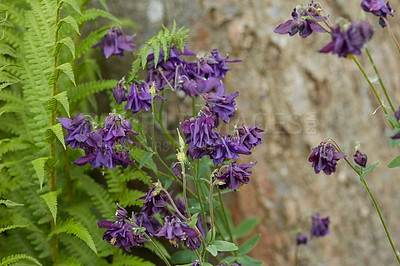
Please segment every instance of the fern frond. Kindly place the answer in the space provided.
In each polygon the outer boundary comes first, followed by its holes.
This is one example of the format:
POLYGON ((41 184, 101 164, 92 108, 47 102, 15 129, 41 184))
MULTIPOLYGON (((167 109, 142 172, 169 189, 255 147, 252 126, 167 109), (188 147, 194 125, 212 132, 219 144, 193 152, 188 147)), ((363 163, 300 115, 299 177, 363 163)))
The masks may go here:
POLYGON ((77 86, 71 88, 68 92, 68 94, 70 98, 70 103, 73 103, 78 101, 91 94, 99 92, 104 90, 111 89, 115 87, 118 81, 114 80, 100 80, 98 81, 93 81, 85 83, 78 84, 77 86))
POLYGON ((25 150, 31 148, 32 148, 32 144, 25 142, 18 138, 15 138, 11 139, 4 139, 0 141, 0 159, 1 159, 3 155, 9 152, 13 152, 25 150))
POLYGON ((8 207, 24 206, 24 204, 19 203, 6 199, 8 200, 0 199, 0 204, 3 204, 7 206, 8 207))
POLYGON ((66 237, 62 235, 60 235, 60 242, 64 245, 66 250, 69 254, 70 256, 75 257, 77 261, 83 265, 95 265, 97 266, 108 265, 108 264, 105 260, 100 258, 93 252, 91 250, 85 243, 75 238, 70 237, 66 237))
POLYGON ((11 225, 1 228, 0 229, 0 233, 2 233, 8 230, 9 230, 17 228, 24 228, 30 225, 31 224, 28 224, 24 225, 11 225))
POLYGON ((132 256, 127 254, 119 253, 118 254, 114 256, 114 258, 113 265, 118 266, 134 265, 137 266, 154 266, 156 265, 149 261, 145 261, 144 259, 137 256, 132 256))
POLYGON ((57 212, 57 197, 61 192, 61 188, 60 190, 54 191, 49 192, 40 196, 46 204, 48 207, 51 213, 54 220, 54 224, 56 224, 57 212))
POLYGON ((16 105, 23 105, 24 103, 24 102, 19 94, 9 90, 5 91, 1 91, 0 94, 0 101, 11 102, 16 105))
POLYGON ((87 37, 82 40, 76 48, 76 57, 79 58, 84 54, 96 44, 101 41, 101 40, 106 34, 109 29, 109 27, 104 27, 99 29, 98 29, 89 33, 87 37))
POLYGON ((15 50, 14 48, 7 44, 1 43, 0 44, 0 55, 7 55, 13 57, 19 57, 19 56, 15 50))
POLYGON ((48 242, 46 232, 32 225, 30 229, 32 229, 32 231, 28 234, 27 238, 31 243, 34 248, 35 251, 39 254, 38 257, 42 259, 51 257, 51 248, 48 242))
POLYGON ((134 190, 130 189, 126 191, 125 192, 122 197, 119 204, 122 206, 140 206, 140 208, 143 204, 143 200, 136 200, 140 197, 144 196, 147 193, 138 190, 134 190))
POLYGON ((80 222, 76 221, 73 219, 69 219, 64 222, 49 235, 50 238, 53 234, 56 234, 65 233, 74 235, 79 238, 86 243, 89 248, 96 254, 97 254, 97 250, 95 245, 93 239, 87 230, 80 222))
POLYGON ((95 20, 99 18, 100 17, 107 18, 112 21, 120 25, 122 24, 120 20, 108 12, 104 10, 102 10, 95 8, 90 8, 92 9, 88 9, 82 12, 82 16, 80 16, 77 20, 78 25, 80 26, 84 24, 86 22, 90 20, 95 20))
POLYGON ((0 265, 5 265, 3 266, 14 264, 22 260, 27 260, 32 262, 37 265, 42 265, 38 260, 26 254, 15 254, 13 255, 12 255, 2 259, 0 263, 0 265))

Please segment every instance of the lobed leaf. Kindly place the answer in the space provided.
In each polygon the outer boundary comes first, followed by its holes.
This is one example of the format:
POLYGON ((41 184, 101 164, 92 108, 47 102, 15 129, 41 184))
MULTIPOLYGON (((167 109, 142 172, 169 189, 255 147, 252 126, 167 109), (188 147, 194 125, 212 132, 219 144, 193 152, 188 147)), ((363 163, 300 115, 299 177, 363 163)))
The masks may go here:
POLYGON ((49 209, 51 213, 54 220, 54 224, 56 224, 57 210, 57 197, 61 192, 61 188, 60 190, 54 191, 49 192, 40 196, 43 201, 45 202, 49 209))
POLYGON ((0 265, 4 266, 14 264, 22 260, 27 260, 32 262, 37 265, 42 265, 38 260, 33 257, 26 254, 15 254, 10 256, 9 256, 2 259, 0 263, 0 265))

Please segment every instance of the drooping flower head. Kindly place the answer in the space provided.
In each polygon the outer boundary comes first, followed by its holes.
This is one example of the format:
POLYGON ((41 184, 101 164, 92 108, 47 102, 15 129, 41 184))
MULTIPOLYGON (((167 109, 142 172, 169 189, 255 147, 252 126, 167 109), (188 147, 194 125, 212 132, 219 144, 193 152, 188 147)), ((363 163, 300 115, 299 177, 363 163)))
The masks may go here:
POLYGON ((328 235, 330 231, 329 230, 329 226, 330 222, 329 217, 325 217, 325 218, 320 217, 319 213, 315 213, 317 214, 314 216, 312 216, 312 226, 310 232, 310 238, 315 237, 322 237, 328 235))
POLYGON ((259 133, 261 133, 265 131, 261 129, 260 130, 259 125, 256 125, 249 128, 248 126, 242 125, 243 126, 238 128, 238 135, 240 139, 240 142, 249 150, 259 145, 261 145, 261 140, 264 136, 259 133))
POLYGON ((357 150, 355 154, 353 156, 354 161, 360 166, 365 168, 366 167, 367 159, 367 155, 362 153, 358 150, 357 150))
POLYGON ((322 170, 326 175, 330 175, 336 171, 336 167, 338 160, 347 157, 345 154, 336 151, 332 144, 323 141, 320 145, 312 149, 312 152, 308 158, 309 162, 312 162, 312 167, 317 175, 322 170))
POLYGON ((176 246, 182 242, 191 250, 194 250, 200 247, 201 243, 198 233, 193 229, 186 224, 182 222, 175 216, 166 216, 164 219, 164 225, 154 233, 154 236, 161 237, 168 239, 170 243, 176 246))
POLYGON ((363 0, 361 4, 361 8, 366 12, 372 13, 374 15, 379 17, 379 23, 381 27, 385 27, 386 25, 385 19, 387 19, 387 15, 395 16, 394 15, 394 11, 389 4, 389 0, 386 4, 384 0, 363 0))
POLYGON ((124 35, 120 29, 115 29, 113 28, 108 31, 106 36, 104 37, 102 41, 101 41, 92 47, 94 48, 99 46, 103 46, 103 47, 102 51, 105 57, 108 58, 113 54, 119 57, 123 56, 123 51, 133 51, 133 50, 136 46, 131 40, 133 39, 135 35, 124 35))
POLYGON ((292 19, 285 22, 279 25, 273 32, 283 35, 288 33, 291 37, 297 33, 304 38, 308 37, 313 31, 318 32, 324 32, 326 31, 313 21, 321 22, 322 20, 313 8, 318 9, 316 10, 321 10, 320 5, 312 1, 304 8, 297 6, 292 12, 292 19), (312 19, 306 11, 306 10, 309 12, 312 17, 312 19))
POLYGON ((85 116, 80 113, 73 118, 74 119, 66 118, 62 117, 57 119, 61 124, 64 129, 67 130, 67 134, 65 137, 65 143, 68 147, 69 144, 72 149, 75 149, 79 147, 86 141, 91 130, 91 124, 89 120, 85 119, 85 116))
POLYGON ((234 190, 238 189, 240 185, 247 184, 249 181, 249 176, 253 173, 247 169, 253 167, 256 163, 243 164, 239 165, 238 166, 236 162, 231 162, 228 167, 224 168, 227 169, 222 174, 215 177, 217 186, 221 189, 230 188, 228 189, 234 190))
POLYGON ((135 224, 139 227, 145 228, 148 235, 153 235, 156 230, 160 227, 160 225, 156 218, 155 218, 152 216, 147 216, 144 212, 134 213, 135 223, 135 224))
POLYGON ((127 103, 125 107, 125 110, 131 110, 135 113, 141 110, 145 111, 149 111, 151 109, 152 105, 152 96, 150 92, 150 88, 148 84, 146 83, 133 83, 130 88, 129 95, 128 93, 127 99, 127 103))
POLYGON ((300 233, 299 233, 296 238, 296 243, 298 246, 303 244, 303 245, 307 244, 308 240, 308 236, 304 234, 300 233))
POLYGON ((115 88, 112 89, 113 94, 115 101, 116 99, 117 104, 121 104, 122 102, 127 100, 126 93, 126 91, 122 82, 120 81, 115 88))
POLYGON ((347 29, 342 29, 339 25, 334 28, 331 33, 332 41, 322 48, 319 52, 324 53, 329 53, 336 54, 340 57, 346 57, 351 54, 356 55, 361 54, 361 49, 363 49, 368 41, 372 38, 374 31, 373 27, 366 21, 357 20, 353 22, 349 25, 347 29))
POLYGON ((213 160, 213 163, 216 165, 223 163, 226 159, 233 159, 235 160, 239 158, 239 154, 250 155, 251 151, 247 148, 237 139, 231 139, 229 135, 228 136, 222 135, 218 140, 217 144, 215 145, 211 151, 210 156, 213 160))
POLYGON ((144 213, 148 216, 152 216, 156 213, 158 213, 162 211, 167 205, 168 196, 164 194, 162 194, 159 188, 155 186, 151 188, 150 189, 145 196, 138 198, 139 199, 144 199, 144 201, 142 209, 144 213))

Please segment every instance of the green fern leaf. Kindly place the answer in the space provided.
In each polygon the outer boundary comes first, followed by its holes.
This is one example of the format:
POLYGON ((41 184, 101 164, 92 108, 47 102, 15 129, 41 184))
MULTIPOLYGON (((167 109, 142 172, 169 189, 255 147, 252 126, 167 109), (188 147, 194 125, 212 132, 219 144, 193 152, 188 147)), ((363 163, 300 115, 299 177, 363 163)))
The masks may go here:
POLYGON ((97 254, 97 250, 93 240, 91 236, 87 230, 80 222, 76 221, 73 219, 69 219, 64 222, 49 235, 50 239, 52 235, 56 234, 65 233, 69 234, 74 235, 79 238, 86 243, 89 248, 95 253, 97 254))
POLYGON ((54 220, 54 224, 56 224, 57 210, 57 197, 61 192, 61 188, 60 190, 54 191, 49 192, 40 196, 43 201, 45 202, 49 209, 51 213, 54 220))
POLYGON ((90 20, 94 20, 98 18, 98 17, 102 17, 107 18, 116 23, 119 25, 123 24, 122 23, 119 19, 108 12, 106 11, 94 8, 90 8, 92 9, 88 9, 83 12, 81 18, 80 16, 77 20, 78 25, 81 25, 90 20))
POLYGON ((92 252, 88 246, 83 242, 77 238, 70 237, 69 235, 60 235, 60 241, 69 255, 74 257, 77 261, 83 265, 87 265, 104 266, 110 265, 103 259, 99 258, 99 256, 92 252))
POLYGON ((141 64, 143 70, 146 66, 147 64, 147 58, 149 54, 149 52, 150 46, 145 46, 140 49, 140 52, 141 64))
POLYGON ((80 57, 87 52, 88 49, 92 49, 92 47, 100 41, 106 34, 109 29, 109 26, 98 29, 98 30, 90 32, 87 37, 82 40, 76 48, 76 57, 78 58, 80 57))
POLYGON ((149 261, 145 261, 144 259, 137 256, 128 255, 128 254, 119 253, 115 255, 114 256, 113 265, 116 266, 134 265, 137 266, 154 266, 156 265, 149 261))
POLYGON ((36 259, 26 254, 16 254, 4 258, 1 260, 0 265, 4 266, 14 264, 22 260, 27 260, 32 262, 37 265, 43 265, 36 259))
POLYGON ((162 259, 162 256, 163 255, 168 259, 172 258, 171 257, 171 256, 168 252, 166 248, 161 244, 162 243, 154 239, 151 241, 154 242, 158 247, 159 249, 160 250, 156 249, 154 246, 154 245, 149 242, 144 243, 144 247, 148 249, 154 253, 162 259), (159 250, 162 254, 161 256, 159 250))
POLYGON ((63 71, 68 77, 74 85, 76 85, 74 76, 74 72, 73 72, 71 64, 68 62, 66 63, 65 63, 56 67, 56 69, 63 71))
POLYGON ((109 11, 109 9, 106 3, 106 0, 99 0, 99 1, 105 10, 109 11))
POLYGON ((70 102, 73 103, 78 101, 91 94, 99 92, 105 90, 114 88, 118 82, 117 80, 101 80, 99 81, 93 81, 85 83, 82 83, 76 86, 69 89, 68 94, 70 98, 70 102))
POLYGON ((68 116, 69 117, 70 117, 69 108, 69 104, 68 100, 67 91, 64 91, 52 97, 55 99, 62 105, 68 116))
POLYGON ((123 197, 122 197, 119 204, 122 206, 137 206, 141 207, 143 204, 143 200, 136 200, 140 197, 144 196, 147 193, 138 190, 134 190, 130 189, 124 192, 123 197))
POLYGON ((59 21, 58 28, 60 28, 61 27, 63 23, 67 23, 69 25, 76 31, 78 35, 80 35, 79 28, 76 20, 72 16, 68 16, 64 18, 59 21))
POLYGON ((18 55, 14 49, 9 45, 2 43, 0 43, 0 54, 3 55, 8 55, 14 57, 18 57, 18 55))
POLYGON ((61 124, 59 123, 55 125, 50 127, 46 130, 46 134, 47 138, 52 135, 50 133, 50 132, 54 133, 54 134, 63 146, 64 150, 66 150, 65 142, 63 133, 61 124))
MULTIPOLYGON (((61 48, 62 45, 66 45, 69 49, 71 53, 73 58, 75 58, 75 45, 74 43, 70 37, 65 37, 67 38, 64 38, 58 41, 57 44, 61 48)), ((59 48, 57 52, 55 48, 56 53, 60 52, 59 51, 59 48)))
POLYGON ((9 230, 17 228, 24 228, 30 225, 31 224, 28 224, 24 225, 11 225, 1 228, 0 229, 0 233, 2 233, 8 230, 9 230))
POLYGON ((42 189, 43 181, 44 183, 45 171, 45 166, 46 162, 51 158, 49 157, 41 157, 43 158, 39 158, 32 161, 32 163, 37 174, 40 186, 40 189, 42 189))
POLYGON ((159 60, 160 50, 160 42, 154 42, 151 47, 152 47, 154 55, 155 68, 157 68, 158 60, 159 60))
POLYGON ((18 138, 13 138, 11 139, 6 139, 0 140, 0 159, 1 159, 3 155, 9 152, 21 151, 24 150, 31 148, 32 148, 33 145, 29 143, 25 142, 18 138))
POLYGON ((0 204, 3 204, 7 206, 8 207, 24 206, 24 204, 19 203, 6 199, 8 200, 0 199, 0 204))
POLYGON ((82 13, 79 6, 78 2, 75 0, 61 0, 60 4, 65 3, 71 6, 78 14, 82 15, 82 13))

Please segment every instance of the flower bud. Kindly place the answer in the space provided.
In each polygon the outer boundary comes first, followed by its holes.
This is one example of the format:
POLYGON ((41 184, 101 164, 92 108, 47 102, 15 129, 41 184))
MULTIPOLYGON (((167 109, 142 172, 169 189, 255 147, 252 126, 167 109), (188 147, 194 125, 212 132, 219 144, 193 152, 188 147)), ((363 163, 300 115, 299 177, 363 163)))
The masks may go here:
POLYGON ((360 166, 364 168, 366 167, 367 159, 367 155, 362 153, 358 150, 357 150, 355 154, 353 156, 354 161, 360 166))

